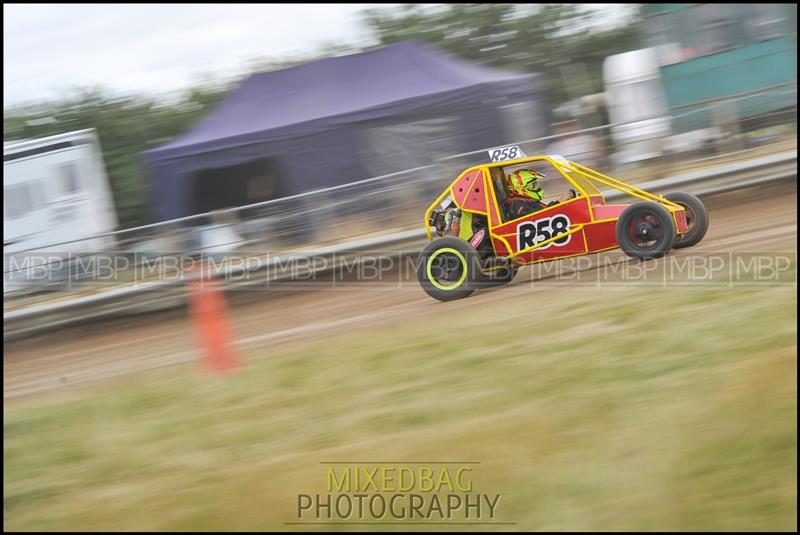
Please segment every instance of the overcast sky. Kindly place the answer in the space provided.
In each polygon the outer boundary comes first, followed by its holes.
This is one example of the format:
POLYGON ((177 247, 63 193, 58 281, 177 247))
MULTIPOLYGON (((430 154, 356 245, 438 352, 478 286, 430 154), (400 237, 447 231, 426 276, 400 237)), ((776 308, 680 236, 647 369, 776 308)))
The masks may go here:
MULTIPOLYGON (((4 4, 4 108, 17 103, 61 97, 72 88, 100 85, 117 91, 159 93, 188 87, 202 75, 230 76, 240 73, 252 59, 314 52, 324 42, 363 44, 368 37, 358 12, 374 4, 167 4, 124 5, 4 4)), ((614 8, 602 11, 613 15, 614 8)))

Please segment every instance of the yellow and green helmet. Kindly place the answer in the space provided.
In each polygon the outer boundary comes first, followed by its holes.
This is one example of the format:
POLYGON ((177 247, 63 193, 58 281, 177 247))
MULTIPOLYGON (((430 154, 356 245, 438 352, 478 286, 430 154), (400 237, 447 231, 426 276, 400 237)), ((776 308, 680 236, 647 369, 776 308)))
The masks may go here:
POLYGON ((541 201, 543 197, 543 192, 538 183, 539 178, 546 178, 543 174, 533 169, 520 169, 510 174, 507 181, 509 192, 516 195, 529 197, 537 201, 541 201))

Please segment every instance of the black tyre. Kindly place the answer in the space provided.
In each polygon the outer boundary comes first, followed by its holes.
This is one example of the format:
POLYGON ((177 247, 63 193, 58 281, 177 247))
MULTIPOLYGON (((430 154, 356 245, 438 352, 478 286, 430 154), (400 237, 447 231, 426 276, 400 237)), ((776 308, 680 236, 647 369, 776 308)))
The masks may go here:
POLYGON ((482 272, 481 273, 477 287, 481 289, 499 287, 508 284, 514 279, 518 272, 518 266, 510 263, 501 267, 497 268, 492 271, 482 272))
POLYGON ((427 294, 440 301, 449 301, 464 298, 472 294, 475 290, 476 284, 482 276, 478 252, 469 243, 454 237, 441 237, 434 240, 427 245, 421 254, 417 272, 419 282, 427 294))
POLYGON ((676 237, 673 247, 677 249, 692 246, 700 242, 706 234, 708 228, 709 220, 708 212, 705 206, 697 196, 688 193, 680 192, 676 192, 664 196, 669 200, 683 207, 685 210, 688 227, 688 231, 685 233, 676 237))
POLYGON ((647 201, 641 201, 630 205, 621 214, 616 225, 616 236, 619 246, 628 256, 644 260, 649 259, 659 258, 672 249, 676 235, 676 228, 672 217, 668 210, 658 203, 647 201))

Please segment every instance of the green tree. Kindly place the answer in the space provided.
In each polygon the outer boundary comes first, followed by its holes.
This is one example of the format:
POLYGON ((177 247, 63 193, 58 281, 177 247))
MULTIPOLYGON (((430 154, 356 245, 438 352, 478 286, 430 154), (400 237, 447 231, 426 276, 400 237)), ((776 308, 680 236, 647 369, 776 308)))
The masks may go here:
POLYGON ((141 96, 115 96, 100 88, 85 89, 59 101, 4 110, 4 140, 33 139, 81 129, 95 128, 101 145, 104 161, 121 227, 132 227, 148 221, 150 215, 146 209, 150 204, 143 174, 141 152, 167 142, 188 130, 211 109, 230 88, 216 84, 190 89, 169 105, 157 102, 154 98, 141 96))
POLYGON ((397 8, 377 8, 365 10, 362 19, 376 41, 377 47, 405 40, 417 40, 447 51, 464 59, 481 63, 498 68, 543 74, 542 85, 552 107, 573 98, 572 84, 580 84, 582 92, 602 92, 602 61, 607 56, 637 48, 636 19, 625 27, 602 30, 593 25, 596 14, 579 5, 571 4, 543 4, 535 6, 525 6, 513 4, 453 4, 445 6, 431 6, 408 5, 397 8), (586 79, 570 79, 569 72, 586 72, 586 79), (583 68, 578 71, 563 68, 574 64, 583 64, 583 68))

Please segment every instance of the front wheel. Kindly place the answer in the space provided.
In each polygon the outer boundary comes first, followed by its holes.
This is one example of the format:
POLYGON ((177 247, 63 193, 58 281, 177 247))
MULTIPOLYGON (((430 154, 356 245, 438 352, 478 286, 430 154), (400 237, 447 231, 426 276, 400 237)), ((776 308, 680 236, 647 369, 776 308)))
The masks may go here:
POLYGON ((674 245, 675 249, 683 248, 692 246, 700 242, 706 234, 708 228, 709 218, 707 210, 705 206, 697 196, 688 193, 680 192, 675 192, 665 196, 665 198, 679 205, 684 208, 688 227, 687 232, 676 237, 674 245))
POLYGON ((477 250, 468 243, 455 237, 442 237, 434 240, 427 245, 421 254, 417 272, 420 284, 425 292, 435 299, 442 301, 449 301, 464 298, 472 294, 475 290, 475 285, 481 275, 479 256, 477 250))
POLYGON ((647 201, 641 201, 629 205, 621 214, 616 225, 616 236, 619 246, 628 256, 644 260, 659 258, 666 254, 673 246, 676 235, 676 229, 671 215, 668 210, 658 203, 647 201))

